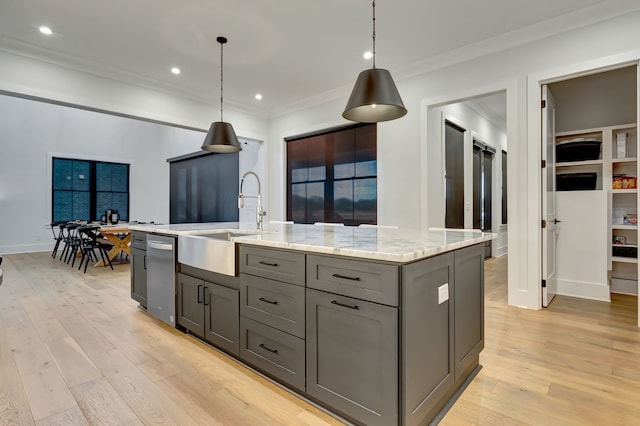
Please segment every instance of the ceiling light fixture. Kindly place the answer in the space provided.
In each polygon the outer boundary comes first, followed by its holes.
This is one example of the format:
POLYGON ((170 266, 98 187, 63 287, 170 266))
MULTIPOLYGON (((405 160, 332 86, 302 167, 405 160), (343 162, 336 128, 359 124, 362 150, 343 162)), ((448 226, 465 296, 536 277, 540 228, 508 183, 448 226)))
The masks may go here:
POLYGON ((226 153, 239 152, 242 148, 231 124, 223 121, 223 46, 228 40, 224 37, 220 36, 216 39, 220 46, 221 57, 220 86, 220 121, 214 122, 211 125, 201 148, 203 150, 216 153, 226 153))
POLYGON ((376 37, 375 26, 375 0, 372 4, 373 12, 373 48, 372 52, 373 68, 360 72, 342 116, 351 121, 372 123, 392 120, 404 116, 407 112, 389 71, 385 69, 375 68, 375 41, 376 37))
POLYGON ((180 68, 176 67, 172 67, 171 70, 172 73, 176 75, 179 75, 181 72, 180 68))
POLYGON ((255 99, 258 100, 262 100, 262 98, 263 98, 261 94, 259 94, 259 93, 255 95, 255 99))
POLYGON ((52 31, 50 27, 46 26, 41 26, 40 25, 39 30, 42 34, 48 35, 52 35, 52 31))
POLYGON ((373 57, 373 53, 370 51, 366 51, 363 55, 364 59, 368 59, 367 60, 372 58, 373 57))

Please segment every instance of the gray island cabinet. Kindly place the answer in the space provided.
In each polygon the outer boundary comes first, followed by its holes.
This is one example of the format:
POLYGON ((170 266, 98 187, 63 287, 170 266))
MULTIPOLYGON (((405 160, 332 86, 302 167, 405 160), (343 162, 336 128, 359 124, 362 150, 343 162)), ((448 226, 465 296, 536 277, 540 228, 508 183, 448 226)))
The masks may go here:
POLYGON ((181 272, 177 273, 176 281, 177 291, 177 324, 197 336, 237 357, 239 350, 239 281, 237 277, 231 277, 191 267, 187 265, 181 265, 181 272))
POLYGON ((146 233, 138 231, 133 231, 131 234, 131 245, 130 249, 131 253, 131 298, 139 302, 140 306, 147 308, 147 288, 146 253, 146 233))
POLYGON ((431 423, 479 369, 479 355, 484 346, 484 242, 494 238, 492 234, 443 230, 414 236, 387 230, 325 229, 302 225, 288 225, 271 233, 235 238, 238 276, 223 275, 184 264, 178 264, 176 298, 179 327, 203 339, 278 382, 355 424, 372 425, 422 425, 431 423), (334 249, 341 244, 347 248, 334 249))

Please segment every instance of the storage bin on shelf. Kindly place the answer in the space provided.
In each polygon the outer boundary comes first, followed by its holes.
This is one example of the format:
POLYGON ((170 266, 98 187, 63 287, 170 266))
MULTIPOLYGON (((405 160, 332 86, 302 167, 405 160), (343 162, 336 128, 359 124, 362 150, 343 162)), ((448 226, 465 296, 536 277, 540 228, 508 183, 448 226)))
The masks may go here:
POLYGON ((582 172, 580 173, 565 173, 556 175, 556 190, 561 191, 595 190, 597 182, 597 172, 582 172))
POLYGON ((637 247, 633 247, 622 245, 613 245, 612 248, 612 256, 616 257, 637 258, 637 247))
POLYGON ((602 141, 597 139, 577 138, 571 139, 556 143, 556 162, 567 162, 580 161, 595 160, 600 158, 602 141))

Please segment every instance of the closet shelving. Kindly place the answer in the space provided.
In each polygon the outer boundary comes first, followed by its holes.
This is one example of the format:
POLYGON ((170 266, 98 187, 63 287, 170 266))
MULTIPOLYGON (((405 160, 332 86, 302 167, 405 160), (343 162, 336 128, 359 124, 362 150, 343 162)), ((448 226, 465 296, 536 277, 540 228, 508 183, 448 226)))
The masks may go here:
POLYGON ((595 190, 607 190, 608 212, 607 227, 609 246, 607 260, 612 291, 616 291, 616 287, 631 289, 637 287, 638 275, 638 228, 637 224, 638 204, 638 188, 639 184, 637 124, 625 124, 558 133, 556 137, 556 144, 582 138, 602 141, 599 158, 580 161, 556 162, 556 174, 573 173, 596 173, 597 179, 595 190))

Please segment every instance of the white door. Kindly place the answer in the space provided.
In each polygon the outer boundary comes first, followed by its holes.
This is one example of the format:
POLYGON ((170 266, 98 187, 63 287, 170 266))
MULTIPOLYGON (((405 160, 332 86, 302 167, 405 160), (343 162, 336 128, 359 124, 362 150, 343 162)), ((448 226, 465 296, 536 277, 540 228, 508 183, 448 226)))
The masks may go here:
POLYGON ((543 106, 542 111, 542 159, 545 166, 542 171, 542 219, 547 223, 542 229, 542 306, 547 308, 556 293, 556 263, 557 231, 556 205, 555 152, 555 102, 552 95, 547 86, 543 84, 542 89, 543 106))

